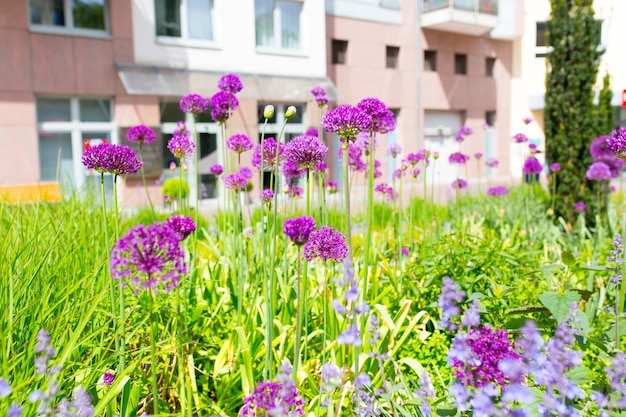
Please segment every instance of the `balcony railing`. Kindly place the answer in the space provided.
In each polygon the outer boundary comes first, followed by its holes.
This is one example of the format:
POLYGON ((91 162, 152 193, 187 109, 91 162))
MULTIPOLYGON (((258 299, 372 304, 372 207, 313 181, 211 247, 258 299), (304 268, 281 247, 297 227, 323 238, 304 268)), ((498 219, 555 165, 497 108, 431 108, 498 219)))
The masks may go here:
POLYGON ((447 8, 485 14, 496 15, 498 14, 498 0, 424 0, 423 5, 423 12, 426 13, 432 11, 439 10, 447 8))

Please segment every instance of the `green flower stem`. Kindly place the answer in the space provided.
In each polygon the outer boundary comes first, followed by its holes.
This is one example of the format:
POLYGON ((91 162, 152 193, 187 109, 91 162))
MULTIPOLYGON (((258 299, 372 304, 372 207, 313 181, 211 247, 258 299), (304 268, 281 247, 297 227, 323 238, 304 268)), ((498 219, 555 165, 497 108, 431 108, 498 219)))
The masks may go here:
MULTIPOLYGON (((120 354, 119 369, 120 373, 124 371, 125 367, 125 298, 122 286, 119 286, 119 309, 120 331, 120 354)), ((114 205, 114 216, 115 236, 116 240, 120 237, 119 222, 118 191, 117 186, 117 175, 114 175, 113 183, 114 205)))
MULTIPOLYGON (((423 194, 424 194, 422 210, 422 220, 424 223, 423 231, 424 230, 426 236, 426 232, 430 229, 430 222, 428 221, 429 213, 428 215, 427 192, 427 170, 428 166, 424 159, 423 170, 423 194)), ((434 182, 435 176, 433 173, 432 180, 432 201, 434 204, 434 182)), ((434 161, 433 163, 433 170, 434 168, 434 161)))
MULTIPOLYGON (((300 298, 298 301, 298 309, 301 309, 301 313, 304 323, 304 331, 306 335, 308 332, 308 317, 309 309, 306 294, 308 294, 308 262, 305 258, 303 269, 303 275, 302 292, 299 294, 300 298)), ((312 201, 311 194, 312 185, 310 169, 308 167, 306 173, 306 215, 311 216, 312 209, 311 204, 312 201)), ((303 345, 305 362, 307 358, 307 338, 305 338, 303 345)), ((298 260, 300 261, 301 254, 299 251, 298 256, 298 260)), ((301 338, 302 331, 297 336, 301 338)))
MULTIPOLYGON (((616 296, 616 307, 617 317, 621 317, 621 316, 624 311, 624 302, 626 295, 626 279, 623 277, 619 283, 619 296, 616 296)), ((622 237, 626 236, 626 210, 624 213, 622 228, 622 237)), ((623 251, 623 255, 625 262, 622 262, 622 272, 623 276, 626 276, 626 251, 623 251)), ((619 334, 616 330, 616 350, 619 350, 619 334)), ((619 323, 616 318, 616 329, 619 329, 619 323)))
POLYGON ((178 198, 179 202, 179 210, 183 213, 187 214, 185 210, 184 200, 183 195, 183 158, 179 158, 179 194, 178 198))
MULTIPOLYGON (((120 370, 123 365, 123 361, 120 346, 120 339, 117 330, 118 325, 116 309, 115 286, 113 279, 109 276, 110 288, 111 308, 113 327, 115 330, 115 343, 116 351, 120 356, 119 361, 120 370)), ((107 218, 104 173, 101 173, 101 201, 103 229, 106 243, 108 264, 107 267, 109 267, 111 258, 111 254, 109 249, 110 243, 107 218)), ((106 274, 106 268, 105 270, 105 276, 106 274)))
MULTIPOLYGON (((147 184, 144 171, 144 165, 142 164, 141 168, 140 168, 142 180, 143 184, 153 217, 153 221, 156 221, 156 217, 154 208, 147 185, 147 184)), ((143 142, 139 141, 139 158, 143 163, 142 151, 142 146, 143 142)))
POLYGON ((297 246, 297 270, 296 295, 297 299, 296 312, 296 328, 294 346, 294 354, 293 375, 296 385, 298 381, 298 370, 300 358, 300 342, 302 330, 302 308, 301 304, 302 300, 301 275, 300 270, 301 262, 300 258, 301 254, 300 246, 297 246))
POLYGON ((342 144, 343 154, 343 174, 344 198, 346 218, 346 237, 348 248, 348 254, 347 256, 350 261, 352 261, 353 252, 352 247, 351 226, 350 209, 349 175, 348 150, 348 143, 347 141, 342 144))
POLYGON ((150 339, 151 357, 152 390, 153 398, 153 415, 159 415, 159 403, 158 396, 159 393, 157 377, 157 361, 156 354, 157 324, 156 314, 154 306, 154 296, 151 290, 148 290, 149 305, 151 325, 151 335, 150 339))
MULTIPOLYGON (((369 141, 368 145, 369 149, 369 162, 367 189, 367 205, 366 209, 367 223, 367 233, 365 239, 365 249, 364 253, 365 259, 363 270, 363 281, 361 293, 361 300, 367 300, 367 296, 369 283, 369 278, 370 274, 373 274, 372 255, 371 256, 374 225, 374 191, 374 135, 372 127, 370 123, 369 141)), ((348 161, 346 158, 346 166, 348 161)))
MULTIPOLYGON (((401 260, 403 240, 402 226, 403 214, 403 177, 400 177, 398 183, 399 181, 399 195, 398 214, 397 218, 398 226, 398 246, 396 254, 397 258, 396 267, 401 264, 401 260)), ((404 171, 403 174, 404 177, 404 171)))

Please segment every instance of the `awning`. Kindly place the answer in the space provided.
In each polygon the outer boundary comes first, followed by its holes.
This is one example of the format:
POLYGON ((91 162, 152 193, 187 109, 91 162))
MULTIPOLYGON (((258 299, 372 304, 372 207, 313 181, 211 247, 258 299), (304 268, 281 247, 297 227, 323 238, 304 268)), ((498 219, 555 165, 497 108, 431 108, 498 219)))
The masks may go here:
MULTIPOLYGON (((123 63, 116 63, 118 74, 128 94, 135 95, 154 95, 164 97, 181 97, 191 93, 197 93, 210 98, 217 90, 217 84, 219 80, 225 73, 219 72, 184 69, 179 69, 123 63)), ((241 98, 252 98, 267 101, 307 101, 312 99, 311 88, 315 86, 322 86, 327 90, 329 101, 336 101, 340 98, 334 83, 327 77, 293 77, 289 76, 245 73, 237 73, 244 85, 244 89, 237 96, 241 98)))

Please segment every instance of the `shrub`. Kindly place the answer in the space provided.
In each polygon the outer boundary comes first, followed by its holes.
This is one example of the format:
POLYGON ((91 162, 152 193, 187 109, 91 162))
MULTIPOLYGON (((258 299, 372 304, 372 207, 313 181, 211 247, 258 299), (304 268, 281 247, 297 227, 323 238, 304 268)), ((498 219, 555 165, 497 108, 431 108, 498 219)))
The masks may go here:
POLYGON ((179 200, 182 198, 188 198, 190 188, 186 180, 177 178, 169 178, 164 182, 162 191, 164 195, 170 196, 169 197, 174 200, 179 200))

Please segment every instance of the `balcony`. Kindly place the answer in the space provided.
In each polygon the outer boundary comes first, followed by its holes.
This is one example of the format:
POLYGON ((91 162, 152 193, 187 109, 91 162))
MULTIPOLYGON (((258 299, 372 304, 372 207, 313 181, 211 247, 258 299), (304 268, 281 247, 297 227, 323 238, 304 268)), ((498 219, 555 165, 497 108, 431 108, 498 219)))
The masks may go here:
POLYGON ((488 33, 496 27, 498 23, 498 0, 423 0, 423 5, 421 19, 421 27, 425 28, 451 32, 473 36, 481 36, 488 33))

